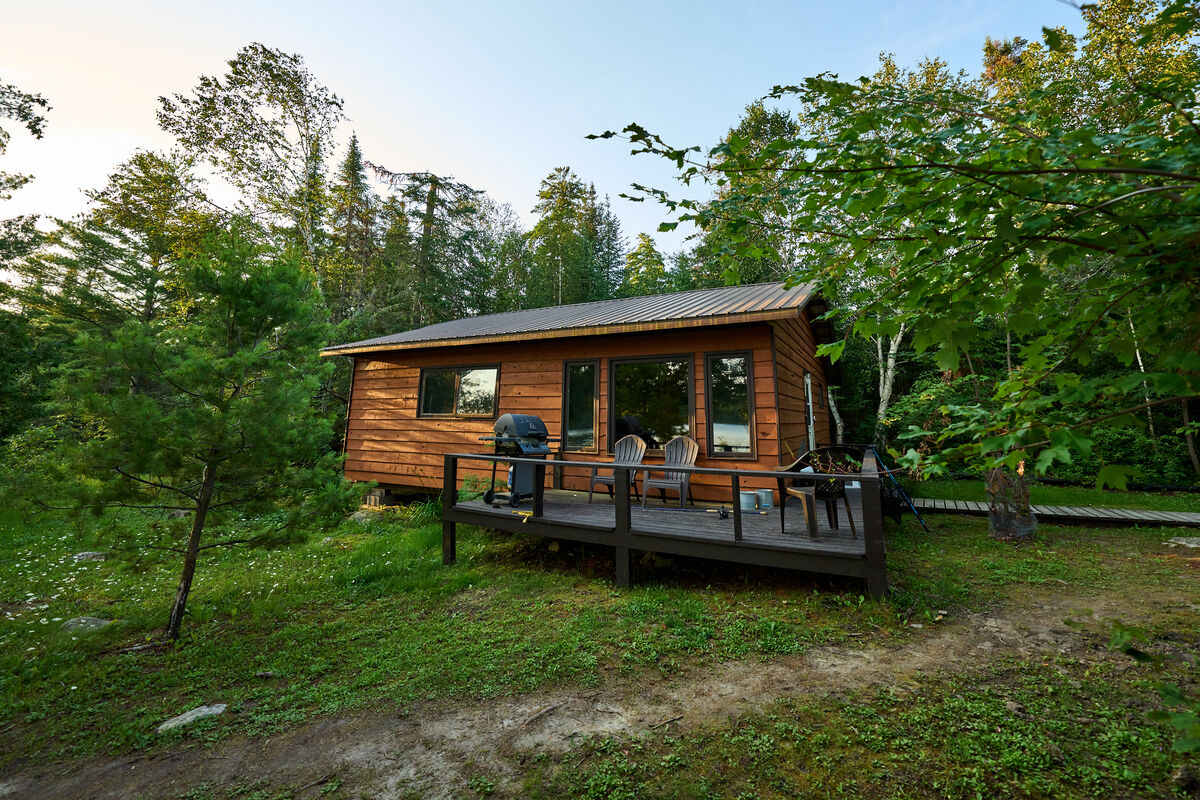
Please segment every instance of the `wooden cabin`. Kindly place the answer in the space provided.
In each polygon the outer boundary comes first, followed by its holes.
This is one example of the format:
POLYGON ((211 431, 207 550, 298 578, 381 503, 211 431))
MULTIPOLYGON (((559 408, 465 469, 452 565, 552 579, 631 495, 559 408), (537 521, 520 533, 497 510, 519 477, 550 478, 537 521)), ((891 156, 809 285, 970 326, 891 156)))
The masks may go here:
MULTIPOLYGON (((456 320, 379 338, 328 347, 321 354, 354 359, 345 446, 346 477, 390 487, 439 491, 445 454, 490 452, 480 438, 490 436, 497 416, 508 413, 539 415, 557 441, 556 456, 569 461, 609 461, 614 441, 631 432, 649 444, 645 463, 661 462, 663 444, 675 435, 689 435, 701 445, 697 466, 769 470, 792 462, 796 455, 831 439, 827 387, 836 380, 827 360, 816 356, 817 343, 828 341, 832 330, 819 318, 828 308, 808 287, 775 283, 699 290, 503 313, 456 320)), ((556 488, 587 491, 589 469, 548 470, 556 488)), ((728 501, 729 485, 697 475, 692 483, 695 499, 728 501)), ((487 464, 463 464, 460 474, 488 478, 487 464)))

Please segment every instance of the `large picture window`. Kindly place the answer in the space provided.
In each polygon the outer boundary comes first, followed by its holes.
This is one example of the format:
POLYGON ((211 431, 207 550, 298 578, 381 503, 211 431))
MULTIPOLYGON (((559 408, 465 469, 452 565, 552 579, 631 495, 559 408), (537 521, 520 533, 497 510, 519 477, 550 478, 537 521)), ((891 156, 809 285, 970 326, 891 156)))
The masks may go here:
POLYGON ((421 371, 419 401, 419 416, 479 417, 484 418, 495 417, 497 412, 497 383, 499 368, 493 365, 425 369, 421 371))
POLYGON ((749 353, 709 354, 705 360, 706 365, 709 455, 715 457, 748 457, 752 455, 752 397, 753 381, 751 373, 751 358, 749 353))
POLYGON ((596 430, 598 399, 598 361, 566 363, 564 369, 564 433, 563 440, 566 450, 577 451, 596 451, 596 430))
POLYGON ((647 360, 614 361, 610 363, 610 379, 612 403, 609 446, 630 433, 641 437, 650 449, 660 449, 673 437, 691 434, 691 402, 692 394, 691 355, 647 360))

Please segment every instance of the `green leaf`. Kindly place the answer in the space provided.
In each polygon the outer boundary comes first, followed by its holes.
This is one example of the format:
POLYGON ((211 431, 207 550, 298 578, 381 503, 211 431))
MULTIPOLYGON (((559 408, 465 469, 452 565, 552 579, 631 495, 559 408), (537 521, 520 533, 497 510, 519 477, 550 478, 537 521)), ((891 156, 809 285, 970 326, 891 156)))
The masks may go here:
POLYGON ((1102 467, 1097 474, 1096 485, 1098 489, 1111 488, 1124 491, 1127 487, 1128 476, 1131 470, 1127 467, 1119 465, 1110 464, 1102 467))
POLYGON ((1047 27, 1043 27, 1043 37, 1049 50, 1056 53, 1068 52, 1061 30, 1047 27))

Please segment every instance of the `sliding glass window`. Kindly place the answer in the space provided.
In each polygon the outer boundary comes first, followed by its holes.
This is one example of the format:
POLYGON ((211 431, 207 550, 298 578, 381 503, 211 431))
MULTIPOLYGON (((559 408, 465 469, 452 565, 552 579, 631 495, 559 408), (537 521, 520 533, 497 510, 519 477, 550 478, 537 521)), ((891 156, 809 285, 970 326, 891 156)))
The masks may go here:
POLYGON ((671 438, 691 434, 692 395, 692 355, 661 358, 614 361, 610 362, 611 420, 609 443, 610 450, 616 441, 630 434, 640 436, 650 449, 661 449, 671 438))
POLYGON ((706 384, 709 455, 713 457, 741 457, 748 458, 753 456, 752 399, 753 382, 751 353, 724 353, 706 355, 706 384))

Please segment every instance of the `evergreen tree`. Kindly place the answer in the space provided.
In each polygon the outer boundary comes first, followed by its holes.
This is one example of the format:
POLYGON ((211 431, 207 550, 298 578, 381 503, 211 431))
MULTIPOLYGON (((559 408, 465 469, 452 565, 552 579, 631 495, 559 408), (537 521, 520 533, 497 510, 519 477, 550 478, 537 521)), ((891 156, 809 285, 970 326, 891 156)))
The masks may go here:
POLYGON ((325 297, 330 309, 331 320, 336 324, 365 309, 374 281, 373 273, 378 265, 377 216, 379 202, 370 187, 362 154, 356 135, 352 135, 346 153, 330 189, 330 236, 329 251, 323 259, 325 297))
POLYGON ((534 212, 540 216, 529 235, 533 265, 527 300, 533 306, 556 305, 606 299, 613 296, 622 277, 625 242, 619 223, 607 200, 599 201, 593 186, 588 186, 568 167, 555 168, 542 182, 534 212))
POLYGON ((71 321, 72 331, 65 334, 69 338, 82 329, 101 336, 132 318, 149 322, 173 311, 171 304, 179 300, 175 283, 181 260, 195 253, 201 241, 217 225, 217 218, 208 210, 190 157, 176 153, 165 155, 140 151, 118 167, 104 188, 89 193, 91 207, 79 221, 59 221, 59 228, 48 236, 48 247, 13 267, 23 280, 13 293, 26 306, 49 314, 51 320, 71 321))
POLYGON ((582 182, 569 167, 557 167, 541 183, 538 194, 538 201, 533 210, 540 217, 529 234, 534 262, 534 273, 529 290, 529 298, 534 306, 555 305, 578 302, 578 286, 573 281, 588 256, 588 244, 582 226, 586 188, 582 182))
POLYGON ((261 543, 285 534, 286 527, 248 525, 242 515, 287 504, 296 519, 324 501, 343 506, 349 495, 335 472, 337 458, 328 452, 331 424, 314 410, 313 397, 327 367, 317 355, 329 336, 319 295, 298 259, 281 256, 254 243, 238 227, 208 242, 197 257, 188 261, 175 277, 186 302, 186 314, 148 319, 132 317, 106 337, 83 336, 74 366, 60 387, 62 405, 99 433, 79 444, 64 444, 57 456, 75 475, 86 476, 76 491, 81 507, 110 510, 106 527, 132 547, 148 546, 177 552, 182 558, 181 577, 165 633, 177 638, 200 554, 215 547, 261 543), (121 526, 122 513, 144 509, 187 511, 186 516, 169 524, 121 526), (305 496, 310 507, 298 505, 305 496))
POLYGON ((663 293, 671 290, 671 280, 667 272, 664 259, 657 249, 653 240, 647 233, 638 234, 638 245, 627 255, 626 270, 625 293, 629 296, 649 295, 663 293))

